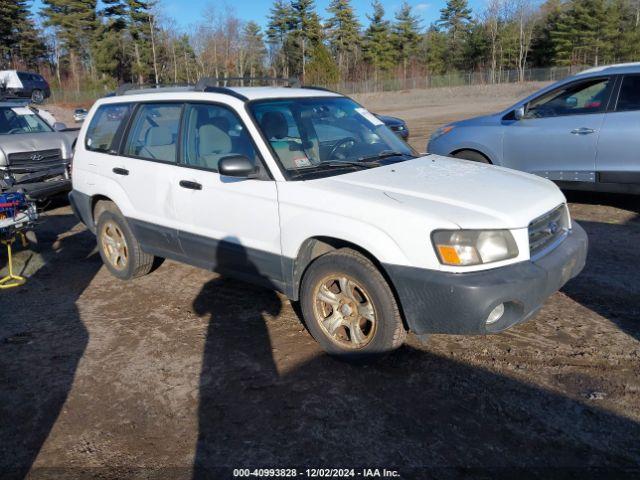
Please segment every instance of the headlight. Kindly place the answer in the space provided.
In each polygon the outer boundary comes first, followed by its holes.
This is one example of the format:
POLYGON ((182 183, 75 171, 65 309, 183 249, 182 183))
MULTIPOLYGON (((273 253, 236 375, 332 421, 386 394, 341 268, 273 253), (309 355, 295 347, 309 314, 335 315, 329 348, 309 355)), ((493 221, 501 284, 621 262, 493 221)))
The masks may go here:
POLYGON ((466 266, 492 263, 517 257, 519 252, 512 234, 507 230, 489 230, 485 231, 475 230, 459 230, 449 231, 442 230, 433 232, 432 237, 433 244, 441 263, 445 265, 466 266))
POLYGON ((432 135, 430 139, 432 141, 437 139, 438 138, 451 132, 456 127, 453 125, 449 125, 447 126, 441 127, 436 130, 432 135))

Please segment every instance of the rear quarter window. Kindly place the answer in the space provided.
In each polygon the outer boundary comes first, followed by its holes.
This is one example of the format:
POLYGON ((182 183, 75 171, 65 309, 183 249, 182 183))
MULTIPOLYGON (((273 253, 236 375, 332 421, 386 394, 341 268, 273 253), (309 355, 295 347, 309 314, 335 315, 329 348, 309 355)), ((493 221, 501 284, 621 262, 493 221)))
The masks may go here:
POLYGON ((117 150, 118 146, 115 144, 121 136, 130 116, 132 108, 132 104, 108 104, 99 107, 93 117, 88 128, 85 140, 85 146, 87 150, 101 152, 109 152, 117 150))

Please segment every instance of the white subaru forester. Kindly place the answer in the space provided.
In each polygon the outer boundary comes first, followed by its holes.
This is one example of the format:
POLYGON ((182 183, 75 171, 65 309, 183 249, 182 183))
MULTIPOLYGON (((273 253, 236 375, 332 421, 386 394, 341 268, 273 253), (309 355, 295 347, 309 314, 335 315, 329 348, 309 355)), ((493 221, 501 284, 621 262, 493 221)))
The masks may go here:
POLYGON ((588 244, 584 229, 571 221, 564 196, 551 181, 499 167, 431 155, 419 156, 375 116, 346 96, 314 88, 217 87, 204 80, 195 87, 132 90, 98 100, 92 108, 80 132, 73 163, 71 202, 78 217, 96 234, 102 260, 114 276, 126 280, 149 273, 156 258, 170 258, 278 290, 300 303, 307 328, 328 353, 350 357, 373 356, 401 346, 407 333, 485 334, 498 332, 530 318, 550 296, 583 269, 588 244))

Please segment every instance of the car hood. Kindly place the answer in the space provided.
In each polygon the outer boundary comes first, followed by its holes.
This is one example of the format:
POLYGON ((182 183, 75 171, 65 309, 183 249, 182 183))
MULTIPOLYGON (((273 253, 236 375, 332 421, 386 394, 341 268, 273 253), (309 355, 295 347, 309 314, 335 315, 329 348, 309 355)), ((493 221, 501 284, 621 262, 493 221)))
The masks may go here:
POLYGON ((499 113, 494 114, 479 116, 447 124, 459 127, 470 126, 493 125, 500 123, 503 115, 499 113))
POLYGON ((72 150, 71 148, 72 140, 70 135, 60 132, 45 132, 41 133, 0 135, 0 165, 6 165, 8 155, 14 153, 37 151, 56 149, 60 149, 62 154, 62 158, 67 159, 71 157, 72 150))
POLYGON ((531 221, 566 201, 561 191, 551 182, 535 176, 500 167, 433 155, 429 155, 413 160, 323 179, 313 183, 330 190, 360 196, 386 203, 393 202, 395 207, 413 213, 412 218, 420 217, 440 220, 440 224, 453 223, 462 228, 478 229, 497 228, 519 229, 527 227, 531 221))

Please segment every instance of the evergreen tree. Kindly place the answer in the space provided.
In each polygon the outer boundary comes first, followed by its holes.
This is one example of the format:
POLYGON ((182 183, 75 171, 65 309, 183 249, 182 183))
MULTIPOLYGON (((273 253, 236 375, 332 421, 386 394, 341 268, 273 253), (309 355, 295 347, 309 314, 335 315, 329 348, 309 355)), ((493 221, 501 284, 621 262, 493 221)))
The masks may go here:
POLYGON ((365 60, 373 66, 376 78, 379 71, 385 71, 390 70, 393 66, 393 52, 390 46, 391 31, 389 22, 384 19, 385 13, 384 8, 379 0, 374 0, 372 4, 374 12, 366 17, 371 21, 365 32, 363 42, 363 51, 365 60))
POLYGON ((463 61, 463 55, 465 38, 468 33, 472 19, 471 15, 471 11, 466 0, 448 0, 446 6, 441 11, 440 19, 437 24, 448 32, 449 40, 449 47, 450 53, 448 57, 448 68, 458 68, 463 61))
POLYGON ((40 32, 36 27, 31 17, 27 0, 0 0, 0 67, 15 67, 20 63, 26 66, 34 68, 46 59, 46 47, 42 41, 40 32))
POLYGON ((322 42, 316 42, 312 48, 309 62, 306 69, 306 73, 305 82, 310 84, 330 86, 334 85, 339 81, 340 73, 330 53, 322 42))
POLYGON ((283 0, 275 0, 274 4, 270 11, 268 18, 267 31, 266 29, 267 40, 272 50, 272 56, 275 60, 276 74, 280 74, 285 77, 289 77, 288 67, 289 63, 286 46, 288 36, 292 28, 293 20, 293 12, 290 5, 283 0))
POLYGON ((395 16, 395 21, 392 27, 391 39, 398 60, 402 63, 403 71, 403 77, 407 79, 407 69, 409 61, 416 52, 420 39, 420 23, 417 17, 413 13, 410 4, 406 1, 404 1, 395 16))
POLYGON ((310 48, 323 40, 323 33, 319 17, 315 11, 315 0, 295 0, 291 2, 292 15, 291 18, 291 31, 290 36, 293 41, 287 43, 288 47, 296 49, 295 56, 289 56, 294 60, 293 71, 296 74, 301 72, 303 79, 306 72, 306 64, 308 61, 310 53, 310 48))
POLYGON ((80 77, 82 66, 91 68, 89 47, 92 42, 97 25, 96 18, 96 6, 97 0, 43 0, 44 7, 41 12, 45 20, 44 25, 54 27, 61 46, 65 51, 76 86, 76 91, 80 90, 80 77))
POLYGON ((446 73, 447 69, 448 42, 447 35, 434 26, 431 26, 424 37, 421 48, 422 54, 427 70, 430 74, 439 75, 446 73))
POLYGON ((582 64, 589 64, 598 65, 612 58, 613 37, 617 34, 613 15, 607 0, 571 0, 559 19, 556 29, 552 34, 558 63, 567 65, 582 64))
POLYGON ((351 60, 360 43, 359 23, 356 18, 352 7, 349 0, 331 0, 328 10, 331 16, 326 23, 327 35, 332 52, 337 59, 339 69, 344 72, 348 71, 351 64, 351 60))
POLYGON ((246 52, 245 63, 243 67, 244 72, 250 77, 255 77, 261 75, 264 69, 264 60, 266 52, 263 36, 260 26, 256 23, 251 21, 244 26, 242 34, 242 44, 243 48, 246 52))

